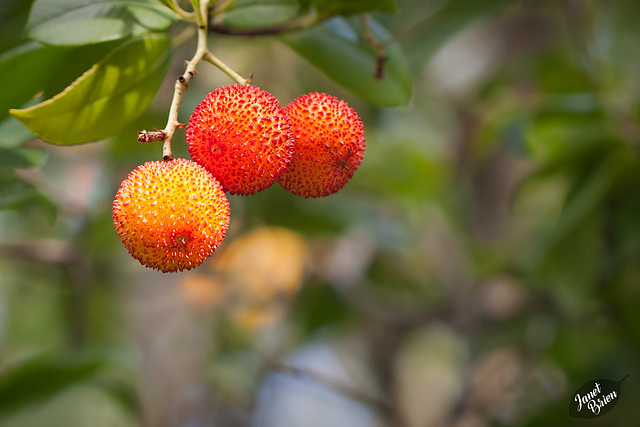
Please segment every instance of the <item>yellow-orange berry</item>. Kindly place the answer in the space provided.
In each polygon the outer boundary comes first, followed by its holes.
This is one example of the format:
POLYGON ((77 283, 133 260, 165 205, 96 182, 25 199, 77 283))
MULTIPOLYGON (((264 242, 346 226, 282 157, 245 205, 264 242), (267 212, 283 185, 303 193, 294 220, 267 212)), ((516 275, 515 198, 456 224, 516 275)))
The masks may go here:
POLYGON ((280 185, 294 194, 306 197, 324 197, 339 191, 351 178, 363 160, 365 147, 364 127, 357 113, 345 102, 324 93, 311 93, 295 99, 284 110, 291 122, 294 138, 294 152, 288 168, 278 179, 280 185))
POLYGON ((225 236, 229 222, 229 203, 221 186, 209 172, 199 165, 187 159, 175 159, 171 160, 147 162, 132 171, 122 183, 113 203, 113 219, 118 235, 131 256, 147 267, 167 272, 173 272, 197 267, 214 252, 225 236))
POLYGON ((278 177, 285 169, 291 158, 293 144, 290 125, 277 99, 267 92, 255 86, 236 84, 219 88, 208 94, 191 115, 186 131, 186 137, 191 158, 211 172, 220 182, 225 190, 233 194, 247 195, 264 190, 273 184, 278 177))

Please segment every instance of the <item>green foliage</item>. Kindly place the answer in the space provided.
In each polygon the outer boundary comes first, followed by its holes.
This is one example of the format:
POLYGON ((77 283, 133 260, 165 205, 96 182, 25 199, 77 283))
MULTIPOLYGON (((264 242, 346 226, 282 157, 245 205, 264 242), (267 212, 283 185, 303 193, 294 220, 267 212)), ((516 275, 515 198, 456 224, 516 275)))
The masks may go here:
POLYGON ((36 42, 27 42, 0 55, 0 79, 4 82, 28 81, 30 84, 5 84, 3 88, 3 94, 0 100, 0 122, 8 116, 10 108, 21 106, 28 101, 39 91, 43 89, 51 77, 51 70, 58 66, 64 58, 62 49, 51 48, 36 42))
POLYGON ((0 3, 0 53, 4 52, 20 43, 22 37, 22 33, 27 21, 29 13, 33 0, 5 0, 0 3))
MULTIPOLYGON (((22 206, 27 202, 31 201, 38 196, 37 192, 33 187, 33 186, 21 180, 8 168, 0 168, 0 209, 17 208, 22 206)), ((17 161, 11 162, 11 159, 8 159, 12 166, 19 166, 21 162, 17 161)))
POLYGON ((312 0, 312 4, 321 15, 348 15, 368 12, 376 10, 387 12, 396 12, 396 0, 312 0))
POLYGON ((265 1, 247 0, 238 0, 223 14, 223 22, 230 27, 237 28, 254 28, 282 24, 297 16, 299 12, 300 6, 298 0, 269 0, 265 1))
POLYGON ((13 412, 52 396, 64 389, 75 385, 93 376, 101 368, 102 362, 93 358, 80 358, 67 355, 63 357, 56 355, 32 358, 17 365, 5 368, 0 375, 0 417, 5 417, 13 412))
POLYGON ((27 109, 11 111, 12 115, 32 130, 36 135, 49 142, 66 145, 83 143, 101 139, 116 135, 124 125, 144 112, 153 99, 157 90, 165 75, 169 62, 169 38, 163 35, 147 35, 134 38, 119 47, 84 74, 62 93, 52 99, 27 109))
POLYGON ((367 101, 380 106, 400 106, 407 105, 411 98, 411 79, 408 66, 399 46, 392 41, 388 32, 373 19, 367 20, 375 38, 385 43, 384 51, 386 58, 384 65, 384 76, 380 78, 376 77, 377 60, 373 47, 363 40, 363 29, 359 23, 342 18, 335 18, 325 24, 302 32, 289 34, 282 37, 282 41, 333 80, 367 101))
POLYGON ((114 0, 36 0, 32 8, 27 25, 27 35, 31 38, 48 44, 59 45, 71 45, 75 46, 100 42, 144 34, 150 31, 160 31, 166 29, 177 16, 167 9, 150 0, 136 0, 125 2, 114 0))
POLYGON ((5 167, 21 168, 34 167, 40 167, 44 164, 45 154, 40 150, 21 148, 4 148, 0 147, 0 168, 5 167))

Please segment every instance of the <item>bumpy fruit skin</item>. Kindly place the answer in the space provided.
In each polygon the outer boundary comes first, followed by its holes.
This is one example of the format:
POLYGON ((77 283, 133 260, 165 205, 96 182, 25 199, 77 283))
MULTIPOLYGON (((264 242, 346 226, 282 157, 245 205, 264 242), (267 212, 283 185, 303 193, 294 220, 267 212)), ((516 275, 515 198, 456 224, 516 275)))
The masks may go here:
POLYGON ((225 190, 232 194, 247 195, 261 191, 271 186, 285 169, 291 158, 293 147, 291 127, 277 99, 267 92, 255 86, 237 84, 219 88, 208 94, 191 115, 186 131, 186 138, 191 158, 211 172, 220 182, 225 190))
POLYGON ((209 172, 199 165, 186 159, 173 159, 175 160, 147 162, 132 171, 122 183, 113 203, 113 219, 118 235, 131 256, 147 267, 165 272, 174 272, 197 267, 214 252, 225 236, 229 222, 229 203, 221 186, 209 172))
POLYGON ((364 127, 357 113, 345 102, 324 93, 310 93, 294 100, 284 108, 292 126, 294 137, 294 152, 288 168, 278 179, 279 185, 296 195, 307 197, 324 197, 339 191, 351 178, 363 160, 365 148, 364 127))

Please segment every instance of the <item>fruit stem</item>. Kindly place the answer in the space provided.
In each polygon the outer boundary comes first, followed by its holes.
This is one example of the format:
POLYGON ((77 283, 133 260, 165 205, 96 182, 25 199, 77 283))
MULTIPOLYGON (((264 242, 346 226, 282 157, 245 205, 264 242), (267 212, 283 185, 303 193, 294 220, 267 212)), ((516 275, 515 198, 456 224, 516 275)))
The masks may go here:
POLYGON ((172 0, 169 2, 170 8, 184 19, 189 20, 193 20, 194 16, 195 16, 195 12, 189 12, 185 10, 178 4, 176 0, 172 0))
POLYGON ((197 43, 197 49, 192 59, 187 62, 185 72, 177 78, 174 88, 174 94, 169 111, 169 115, 166 126, 164 130, 165 136, 163 147, 163 160, 169 160, 173 159, 172 150, 172 138, 176 129, 185 126, 178 121, 178 113, 183 95, 187 88, 189 83, 196 73, 195 68, 208 51, 207 45, 208 21, 208 6, 209 0, 202 0, 200 3, 200 11, 196 13, 198 20, 197 43))
POLYGON ((235 3, 236 0, 224 0, 226 1, 222 1, 214 7, 214 14, 220 13, 225 11, 226 10, 235 3))
POLYGON ((191 0, 194 7, 194 12, 197 22, 197 48, 192 59, 186 62, 186 67, 184 73, 177 78, 174 88, 174 93, 169 112, 167 124, 164 130, 151 132, 143 131, 139 133, 138 142, 145 142, 160 140, 164 141, 163 148, 163 160, 169 160, 173 159, 172 148, 172 139, 176 129, 184 127, 178 120, 178 114, 183 95, 187 89, 189 82, 196 76, 196 68, 200 62, 204 60, 216 66, 239 84, 250 84, 251 78, 245 79, 212 54, 207 47, 208 27, 210 8, 209 6, 210 0, 191 0))
POLYGON ((212 64, 218 68, 239 84, 248 84, 250 79, 246 79, 237 73, 209 51, 207 51, 203 59, 208 62, 212 64))

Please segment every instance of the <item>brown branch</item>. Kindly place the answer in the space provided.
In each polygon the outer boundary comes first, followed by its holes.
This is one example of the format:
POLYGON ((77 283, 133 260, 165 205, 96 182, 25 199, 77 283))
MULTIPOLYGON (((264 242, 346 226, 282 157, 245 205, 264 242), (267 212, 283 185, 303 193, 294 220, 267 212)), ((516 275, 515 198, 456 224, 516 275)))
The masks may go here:
POLYGON ((386 45, 386 42, 380 40, 375 37, 368 23, 365 14, 358 15, 359 16, 363 31, 363 40, 373 48, 376 59, 376 66, 374 74, 374 78, 381 81, 384 77, 384 66, 388 59, 387 55, 383 52, 386 45))
POLYGON ((144 130, 138 132, 138 136, 137 141, 140 143, 146 143, 156 141, 165 141, 167 135, 165 131, 155 129, 154 131, 150 131, 144 130))
POLYGON ((254 37, 259 36, 274 35, 301 30, 308 28, 319 23, 328 18, 328 16, 320 16, 311 14, 313 15, 305 15, 288 22, 270 26, 254 28, 236 28, 230 27, 220 22, 211 22, 209 26, 209 31, 232 36, 237 36, 254 37))
POLYGON ((234 36, 245 36, 249 37, 279 34, 290 30, 289 25, 281 24, 272 26, 255 28, 232 28, 220 23, 210 25, 209 30, 216 33, 234 36))

